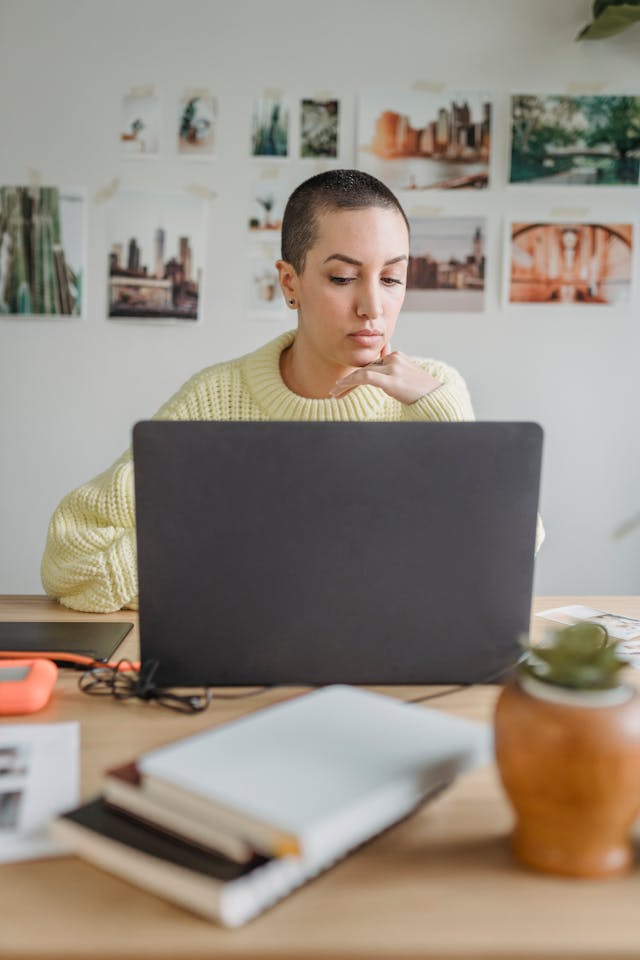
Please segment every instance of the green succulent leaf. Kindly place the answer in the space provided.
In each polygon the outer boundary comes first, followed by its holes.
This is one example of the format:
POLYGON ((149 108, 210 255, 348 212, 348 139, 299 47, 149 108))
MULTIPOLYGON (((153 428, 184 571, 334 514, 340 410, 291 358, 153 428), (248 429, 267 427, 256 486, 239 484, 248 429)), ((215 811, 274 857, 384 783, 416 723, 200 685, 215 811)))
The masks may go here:
POLYGON ((626 2, 617 2, 610 0, 601 0, 593 4, 594 20, 580 31, 576 38, 578 40, 593 40, 602 39, 619 34, 640 20, 640 0, 626 0, 626 2))
POLYGON ((569 688, 587 690, 608 689, 618 684, 618 674, 627 664, 618 654, 617 643, 610 640, 606 631, 601 625, 585 622, 548 633, 544 644, 532 645, 526 641, 523 645, 527 654, 519 666, 520 671, 544 682, 569 688))

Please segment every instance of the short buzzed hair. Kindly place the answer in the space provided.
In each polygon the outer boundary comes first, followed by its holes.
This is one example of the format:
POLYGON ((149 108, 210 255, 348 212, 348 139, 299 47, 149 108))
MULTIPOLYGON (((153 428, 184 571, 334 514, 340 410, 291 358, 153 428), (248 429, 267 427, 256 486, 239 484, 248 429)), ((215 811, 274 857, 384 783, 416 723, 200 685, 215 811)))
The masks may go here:
POLYGON ((402 216, 409 232, 409 223, 401 204, 389 188, 376 178, 362 171, 351 169, 339 169, 324 172, 308 179, 298 186, 289 197, 283 216, 281 236, 281 255, 283 260, 291 264, 299 276, 303 272, 308 251, 315 244, 318 234, 318 218, 320 214, 331 211, 378 207, 395 210, 402 216))

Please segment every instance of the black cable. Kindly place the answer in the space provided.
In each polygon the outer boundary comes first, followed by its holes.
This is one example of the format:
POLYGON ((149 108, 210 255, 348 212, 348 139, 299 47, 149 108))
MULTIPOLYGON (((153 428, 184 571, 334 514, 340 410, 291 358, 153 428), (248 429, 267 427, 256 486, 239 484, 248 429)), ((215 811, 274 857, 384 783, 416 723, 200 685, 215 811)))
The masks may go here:
POLYGON ((450 695, 475 686, 489 683, 500 678, 514 669, 515 664, 509 664, 509 665, 500 669, 500 670, 476 680, 452 686, 449 689, 418 697, 405 700, 402 702, 409 703, 420 703, 450 695))

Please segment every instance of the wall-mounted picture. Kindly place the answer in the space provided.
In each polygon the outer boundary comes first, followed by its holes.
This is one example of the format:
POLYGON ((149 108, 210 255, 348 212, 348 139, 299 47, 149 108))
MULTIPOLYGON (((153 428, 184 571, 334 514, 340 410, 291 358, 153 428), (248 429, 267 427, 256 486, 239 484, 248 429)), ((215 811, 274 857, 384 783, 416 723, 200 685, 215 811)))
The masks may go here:
POLYGON ((160 109, 158 97, 152 93, 144 94, 130 93, 123 98, 121 118, 120 145, 122 154, 127 157, 148 157, 157 156, 159 149, 160 109))
POLYGON ((286 311, 278 280, 278 274, 274 264, 280 255, 279 247, 277 243, 255 244, 250 251, 248 262, 248 311, 251 316, 282 317, 286 311))
POLYGON ((640 96, 550 96, 518 95, 511 98, 511 182, 521 184, 578 185, 638 185, 640 166, 640 96))
POLYGON ((217 101, 211 95, 186 95, 180 100, 178 122, 178 153, 183 156, 210 158, 214 155, 215 143, 215 132, 217 112, 217 101))
POLYGON ((82 302, 85 250, 85 199, 82 190, 51 187, 1 186, 0 191, 0 316, 79 316, 82 312, 82 302))
POLYGON ((513 222, 510 228, 510 264, 508 300, 512 303, 543 303, 612 305, 629 302, 632 276, 633 244, 633 228, 631 223, 607 223, 513 222))
POLYGON ((367 93, 360 97, 358 120, 358 167, 378 177, 393 190, 483 188, 488 187, 491 126, 491 106, 487 96, 478 92, 430 92, 413 91, 382 94, 367 93))
POLYGON ((251 133, 251 155, 257 157, 287 157, 289 153, 289 131, 290 109, 288 101, 280 98, 264 98, 254 101, 253 107, 251 133))
POLYGON ((442 312, 478 312, 484 310, 484 299, 486 264, 486 220, 482 217, 410 217, 411 230, 410 253, 404 309, 409 311, 442 312))
POLYGON ((251 232, 261 232, 266 231, 277 232, 281 229, 284 210, 291 188, 291 182, 287 170, 280 168, 267 170, 253 180, 251 186, 248 225, 251 232))
POLYGON ((305 158, 334 158, 338 156, 339 118, 339 101, 335 99, 326 100, 304 99, 300 103, 300 157, 305 158))
POLYGON ((161 193, 122 191, 112 197, 108 216, 109 264, 108 291, 108 316, 121 319, 193 321, 198 319, 204 255, 205 207, 203 198, 190 193, 161 193))

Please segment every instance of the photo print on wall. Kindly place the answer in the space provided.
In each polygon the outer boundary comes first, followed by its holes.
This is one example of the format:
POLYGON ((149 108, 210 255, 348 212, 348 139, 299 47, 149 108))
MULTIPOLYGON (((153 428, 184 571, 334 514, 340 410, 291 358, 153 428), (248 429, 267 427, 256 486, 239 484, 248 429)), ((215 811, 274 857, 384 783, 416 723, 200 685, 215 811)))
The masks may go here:
POLYGON ((217 100, 205 91, 187 91, 179 102, 177 143, 180 156, 209 159, 214 156, 215 146, 217 109, 217 100))
POLYGON ((360 96, 358 113, 357 162, 359 168, 379 178, 393 190, 484 188, 488 186, 491 127, 491 106, 488 96, 479 92, 442 91, 438 93, 417 90, 407 92, 365 93, 360 96))
POLYGON ((251 154, 255 157, 287 157, 289 153, 289 130, 290 108, 288 101, 280 97, 267 97, 254 101, 251 125, 251 154))
POLYGON ((481 312, 484 308, 484 300, 486 265, 486 219, 482 217, 410 217, 411 234, 406 296, 403 310, 431 312, 481 312))
POLYGON ((160 111, 159 101, 152 88, 145 88, 128 93, 123 99, 120 138, 121 154, 126 157, 148 158, 157 156, 159 149, 160 111))
POLYGON ((318 99, 301 99, 300 104, 300 158, 336 158, 338 154, 339 122, 340 110, 339 101, 335 99, 322 100, 318 99))
POLYGON ((248 313, 251 318, 284 318, 287 311, 280 288, 275 263, 280 257, 279 242, 275 241, 268 243, 260 243, 252 244, 248 259, 248 313))
POLYGON ((108 218, 109 264, 108 291, 108 317, 122 319, 192 321, 199 319, 205 227, 205 200, 191 193, 160 193, 124 191, 115 194, 110 201, 108 218))
POLYGON ((269 165, 258 170, 251 184, 248 224, 250 232, 277 232, 281 230, 283 214, 287 199, 291 191, 291 179, 287 168, 269 165))
POLYGON ((517 184, 574 185, 637 185, 639 181, 640 161, 640 96, 552 96, 516 95, 511 98, 511 158, 510 181, 517 184))
POLYGON ((510 231, 510 260, 508 301, 513 304, 520 303, 591 304, 614 305, 629 302, 632 277, 633 247, 633 227, 631 223, 541 222, 513 222, 510 231))
POLYGON ((85 198, 83 190, 58 187, 0 186, 0 316, 79 316, 82 312, 82 306, 85 253, 85 198))

